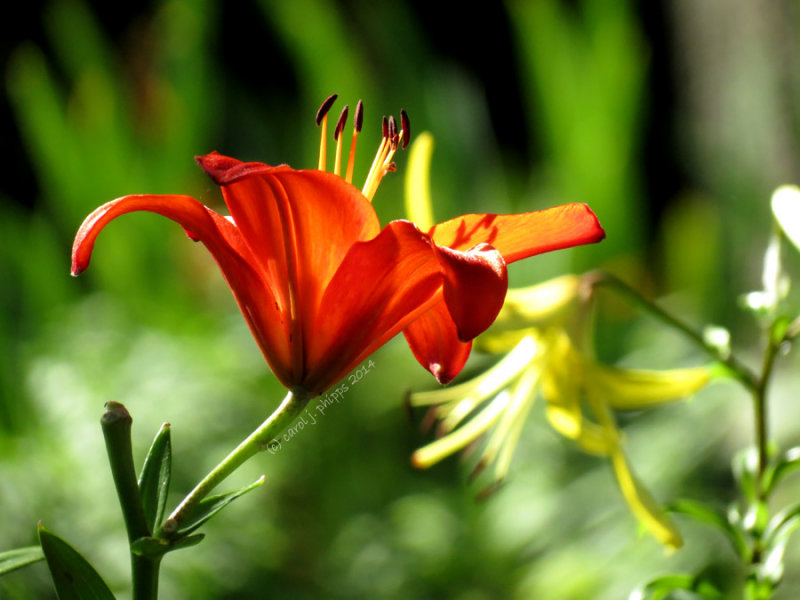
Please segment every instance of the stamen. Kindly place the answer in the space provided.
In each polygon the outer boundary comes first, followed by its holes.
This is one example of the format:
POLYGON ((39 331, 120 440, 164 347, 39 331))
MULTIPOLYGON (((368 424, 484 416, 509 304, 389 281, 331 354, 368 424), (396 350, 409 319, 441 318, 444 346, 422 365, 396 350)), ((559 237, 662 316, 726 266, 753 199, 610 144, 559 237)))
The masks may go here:
POLYGON ((357 138, 362 128, 363 122, 363 104, 362 100, 359 100, 354 115, 354 127, 350 149, 347 170, 345 179, 348 183, 352 183, 352 179, 354 168, 354 164, 357 138))
POLYGON ((318 169, 322 171, 326 170, 326 154, 327 118, 327 114, 338 97, 336 93, 327 98, 321 105, 316 115, 316 124, 321 127, 321 136, 318 169))
POLYGON ((347 119, 349 109, 349 105, 345 105, 337 122, 334 132, 334 139, 337 143, 336 148, 334 171, 334 175, 341 175, 341 169, 342 139, 341 134, 347 119))
POLYGON ((396 150, 397 146, 397 139, 398 137, 396 121, 394 116, 390 116, 388 122, 388 137, 391 143, 392 150, 396 150))
POLYGON ((316 117, 316 124, 319 126, 324 118, 327 114, 338 97, 338 94, 332 94, 323 102, 317 112, 316 117))
POLYGON ((401 127, 400 133, 400 137, 402 141, 402 149, 405 150, 409 144, 410 138, 410 122, 407 114, 405 110, 401 109, 400 113, 401 127))
POLYGON ((408 144, 409 120, 405 111, 401 110, 400 130, 398 131, 397 121, 393 116, 382 118, 382 140, 369 171, 363 187, 362 192, 367 199, 371 201, 384 175, 389 172, 395 171, 396 167, 392 160, 394 154, 399 147, 405 148, 408 144))
MULTIPOLYGON (((382 176, 383 164, 390 147, 390 143, 388 137, 384 136, 379 147, 369 171, 363 187, 362 192, 367 199, 371 201, 377 188, 379 181, 382 176)), ((388 132, 388 128, 384 129, 388 132)))

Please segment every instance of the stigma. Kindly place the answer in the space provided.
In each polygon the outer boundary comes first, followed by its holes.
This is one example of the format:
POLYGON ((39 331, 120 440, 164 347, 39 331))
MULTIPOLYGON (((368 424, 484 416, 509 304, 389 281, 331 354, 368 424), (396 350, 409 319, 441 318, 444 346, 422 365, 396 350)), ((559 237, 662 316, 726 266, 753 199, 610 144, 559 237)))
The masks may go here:
MULTIPOLYGON (((383 117, 382 128, 382 138, 361 190, 363 195, 371 202, 385 174, 395 170, 393 158, 398 148, 405 149, 409 143, 410 125, 407 113, 401 109, 399 126, 394 116, 383 117)), ((343 176, 342 171, 343 135, 349 113, 348 104, 342 110, 334 128, 333 137, 336 144, 333 173, 344 178, 348 183, 352 183, 354 168, 357 139, 363 124, 363 103, 360 99, 354 112, 353 129, 347 161, 343 176)), ((327 171, 327 121, 329 112, 338 97, 337 93, 333 94, 322 103, 316 115, 316 122, 321 130, 318 170, 327 171)))

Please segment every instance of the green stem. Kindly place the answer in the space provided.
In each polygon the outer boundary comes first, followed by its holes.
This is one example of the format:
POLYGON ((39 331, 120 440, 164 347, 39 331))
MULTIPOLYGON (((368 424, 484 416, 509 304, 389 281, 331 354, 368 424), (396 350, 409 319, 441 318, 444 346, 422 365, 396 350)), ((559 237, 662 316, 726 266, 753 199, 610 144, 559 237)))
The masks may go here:
MULTIPOLYGON (((151 536, 144 512, 134 466, 131 442, 131 434, 132 418, 124 406, 115 402, 109 402, 101 419, 101 423, 113 478, 115 485, 127 532, 129 544, 143 537, 151 536)), ((160 558, 144 557, 131 552, 131 562, 134 600, 156 600, 158 593, 158 581, 160 558)))
POLYGON ((724 353, 717 347, 707 342, 700 333, 665 311, 657 305, 647 299, 621 280, 610 274, 602 272, 594 272, 585 276, 585 282, 592 289, 602 286, 612 289, 631 303, 682 333, 701 350, 726 367, 730 374, 749 390, 754 393, 759 389, 760 381, 751 370, 741 363, 731 353, 724 353))
POLYGON ((762 373, 757 389, 753 392, 754 402, 755 424, 755 434, 758 457, 757 490, 759 500, 766 500, 763 480, 768 464, 768 439, 766 395, 768 386, 777 354, 778 347, 771 336, 766 350, 762 373))
POLYGON ((219 484, 247 460, 259 452, 267 449, 278 433, 290 424, 303 410, 312 396, 309 392, 301 388, 293 388, 288 393, 278 408, 254 431, 243 441, 221 462, 199 482, 191 492, 186 496, 161 527, 161 532, 168 537, 176 533, 193 508, 219 484))

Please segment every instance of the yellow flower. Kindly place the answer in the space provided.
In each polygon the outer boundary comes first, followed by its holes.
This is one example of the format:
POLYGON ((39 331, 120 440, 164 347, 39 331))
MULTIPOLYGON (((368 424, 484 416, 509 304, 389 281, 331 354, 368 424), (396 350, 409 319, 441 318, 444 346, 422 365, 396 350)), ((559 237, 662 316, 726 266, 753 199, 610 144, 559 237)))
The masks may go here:
MULTIPOLYGON (((667 548, 678 548, 682 543, 680 534, 668 516, 634 473, 623 449, 623 436, 617 424, 614 411, 647 409, 692 395, 709 382, 712 371, 707 367, 659 371, 622 369, 597 363, 579 352, 567 333, 580 298, 581 278, 576 275, 565 275, 537 285, 508 291, 504 305, 492 326, 475 340, 474 349, 492 354, 506 354, 494 366, 470 381, 435 391, 409 394, 408 401, 411 407, 428 407, 427 423, 437 422, 438 439, 412 453, 412 463, 419 468, 427 468, 457 452, 483 443, 473 475, 493 465, 491 476, 495 485, 505 479, 526 418, 538 395, 546 402, 545 415, 554 429, 577 444, 583 451, 609 460, 623 496, 636 518, 667 548)), ((412 146, 406 183, 406 210, 410 219, 421 224, 434 223, 428 175, 433 143, 431 134, 422 134, 412 146)))
POLYGON ((411 394, 408 400, 412 407, 429 406, 429 418, 438 421, 438 439, 412 454, 412 463, 419 468, 426 468, 467 447, 484 441, 474 474, 493 464, 492 478, 496 484, 507 475, 512 455, 528 413, 538 394, 545 402, 547 419, 556 431, 575 442, 584 452, 609 459, 623 496, 636 518, 667 548, 674 549, 682 544, 681 536, 672 521, 635 474, 623 449, 623 436, 616 422, 614 410, 639 410, 678 400, 695 393, 709 382, 712 373, 708 367, 700 367, 659 371, 620 369, 596 363, 580 353, 562 328, 550 328, 544 331, 526 327, 526 333, 497 364, 473 380, 441 390, 411 394))

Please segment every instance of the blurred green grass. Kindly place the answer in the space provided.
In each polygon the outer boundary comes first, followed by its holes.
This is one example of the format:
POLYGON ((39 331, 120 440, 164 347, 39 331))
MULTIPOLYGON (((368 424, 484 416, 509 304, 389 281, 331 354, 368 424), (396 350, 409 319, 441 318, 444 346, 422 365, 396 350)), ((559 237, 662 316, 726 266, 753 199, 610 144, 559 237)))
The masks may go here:
MULTIPOLYGON (((312 167, 319 144, 312 117, 321 99, 335 91, 351 105, 362 97, 367 107, 356 178, 363 178, 377 142, 380 114, 409 110, 413 131, 432 130, 436 140, 431 183, 438 220, 464 212, 517 211, 582 200, 594 207, 610 237, 600 245, 542 257, 511 268, 512 284, 523 285, 568 271, 607 267, 665 300, 688 320, 723 322, 737 334, 754 326, 735 306, 735 295, 758 285, 760 256, 768 234, 768 193, 790 172, 760 168, 769 155, 736 161, 736 148, 703 144, 693 133, 709 125, 680 101, 680 88, 664 99, 664 77, 686 84, 663 66, 679 59, 687 24, 663 6, 647 10, 625 0, 570 2, 512 0, 487 7, 486 15, 454 10, 437 19, 424 4, 318 0, 221 3, 205 0, 155 1, 129 22, 122 37, 112 37, 98 7, 76 0, 54 0, 40 12, 44 40, 20 42, 4 60, 6 91, 22 146, 3 147, 3 153, 25 156, 36 178, 37 195, 3 191, 0 231, 0 491, 0 549, 34 543, 37 520, 67 538, 97 564, 121 598, 126 597, 127 556, 98 424, 104 401, 124 402, 133 415, 137 457, 163 421, 172 423, 176 456, 176 498, 271 411, 283 393, 269 374, 211 258, 171 223, 151 215, 134 215, 116 222, 101 236, 92 266, 78 281, 68 278, 70 240, 84 216, 101 203, 127 193, 188 193, 215 207, 219 194, 195 166, 191 156, 214 150, 252 160, 312 167), (678 178, 663 189, 653 186, 668 172, 678 178)), ((486 503, 476 503, 462 467, 454 460, 423 473, 412 470, 407 457, 428 438, 403 417, 402 392, 434 385, 398 339, 374 356, 376 367, 332 410, 273 456, 260 456, 235 476, 241 485, 266 472, 264 489, 243 499, 206 527, 208 541, 164 562, 163 597, 221 598, 248 597, 303 598, 621 598, 649 576, 709 563, 725 574, 734 558, 716 550, 723 542, 688 525, 686 549, 667 558, 651 539, 639 536, 603 462, 582 457, 533 416, 517 454, 510 483, 486 503)), ((631 459, 660 498, 730 499, 734 492, 726 461, 749 440, 749 407, 737 389, 720 385, 683 404, 627 421, 631 459)), ((605 310, 601 351, 614 358, 691 361, 694 357, 656 326, 611 304, 605 310)), ((51 597, 44 567, 38 564, 0 580, 0 596, 24 599, 51 597)), ((402 156, 398 156, 399 174, 387 178, 374 201, 383 220, 402 217, 402 156)), ((792 371, 776 390, 776 414, 792 415, 792 371)), ((745 117, 730 145, 765 139, 769 131, 747 132, 745 117)), ((777 432, 786 443, 797 437, 798 424, 784 420, 777 432)), ((793 598, 800 583, 789 568, 781 598, 793 598)), ((734 74, 761 82, 761 62, 734 74)), ((759 98, 768 111, 776 100, 765 86, 759 98)))

